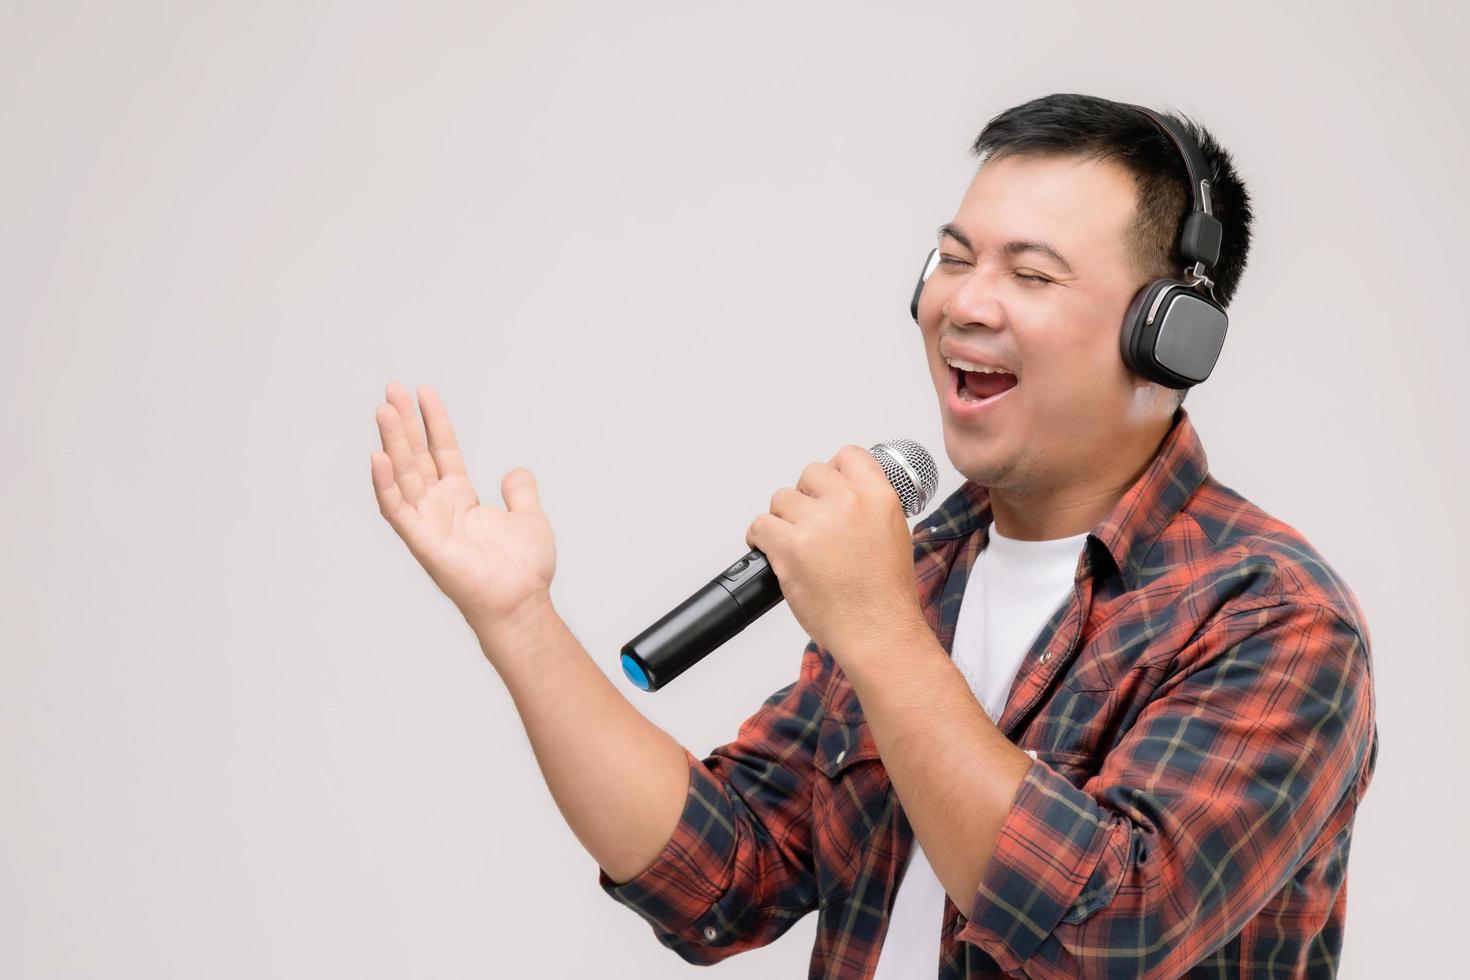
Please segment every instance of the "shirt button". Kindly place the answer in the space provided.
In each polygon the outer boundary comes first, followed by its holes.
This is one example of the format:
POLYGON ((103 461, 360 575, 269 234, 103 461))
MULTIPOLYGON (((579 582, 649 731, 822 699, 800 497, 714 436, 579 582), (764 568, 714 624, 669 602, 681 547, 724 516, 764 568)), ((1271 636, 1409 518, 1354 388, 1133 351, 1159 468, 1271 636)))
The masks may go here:
POLYGON ((840 765, 844 759, 846 754, 846 750, 844 749, 839 752, 835 759, 835 762, 840 765))
POLYGON ((1043 663, 1047 662, 1050 656, 1050 651, 1043 653, 1040 657, 1040 662, 1043 663))
POLYGON ((714 941, 718 935, 717 929, 713 926, 706 926, 703 931, 704 938, 709 941, 714 941))

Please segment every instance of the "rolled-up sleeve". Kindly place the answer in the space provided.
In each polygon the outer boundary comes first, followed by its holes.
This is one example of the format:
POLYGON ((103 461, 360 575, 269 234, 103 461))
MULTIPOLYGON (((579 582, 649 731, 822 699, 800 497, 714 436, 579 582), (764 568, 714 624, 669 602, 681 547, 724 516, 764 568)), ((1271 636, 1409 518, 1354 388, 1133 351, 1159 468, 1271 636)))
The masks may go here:
POLYGON ((1042 759, 1034 761, 1012 803, 959 938, 983 948, 1003 969, 1029 977, 1178 977, 1232 937, 1281 889, 1316 846, 1350 820, 1362 791, 1376 733, 1369 653, 1361 634, 1326 605, 1286 602, 1223 615, 1179 655, 1149 702, 1091 780, 1079 789, 1042 759))
POLYGON ((799 679, 769 697, 760 709, 741 725, 736 739, 717 748, 701 761, 686 750, 690 783, 685 805, 671 839, 652 865, 631 880, 617 884, 599 867, 599 883, 606 893, 639 914, 651 925, 658 941, 691 963, 708 964, 775 940, 816 904, 816 885, 811 850, 811 784, 827 664, 815 643, 807 644, 799 679))

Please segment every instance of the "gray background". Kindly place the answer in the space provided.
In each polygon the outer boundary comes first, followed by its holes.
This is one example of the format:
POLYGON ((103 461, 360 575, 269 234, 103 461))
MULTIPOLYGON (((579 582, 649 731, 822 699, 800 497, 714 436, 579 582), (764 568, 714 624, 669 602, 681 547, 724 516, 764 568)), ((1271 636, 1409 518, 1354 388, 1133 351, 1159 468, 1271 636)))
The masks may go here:
MULTIPOLYGON (((1431 972, 1458 945, 1465 846, 1464 518, 1467 316, 1453 299, 1467 268, 1467 14, 1452 4, 1234 6, 1190 16, 1178 3, 991 5, 931 2, 902 11, 845 4, 195 4, 0 6, 0 279, 5 539, 0 569, 0 973, 7 977, 674 977, 694 972, 596 887, 596 867, 559 818, 508 698, 462 620, 378 514, 367 464, 386 381, 435 385, 450 410, 483 500, 514 465, 536 472, 560 551, 553 597, 580 639, 641 710, 697 753, 729 738, 765 696, 795 677, 805 636, 783 606, 660 695, 632 691, 616 668, 617 648, 743 551, 743 531, 778 488, 844 445, 909 435, 940 456, 945 495, 961 480, 943 457, 938 406, 906 302, 935 227, 952 216, 975 165, 966 146, 992 114, 1050 91, 1086 92, 1196 114, 1235 154, 1257 203, 1256 242, 1216 374, 1187 401, 1218 478, 1307 535, 1360 596, 1372 631, 1382 753, 1353 841, 1343 977, 1431 972)), ((803 976, 816 923, 808 916, 778 943, 717 967, 727 977, 803 976)))

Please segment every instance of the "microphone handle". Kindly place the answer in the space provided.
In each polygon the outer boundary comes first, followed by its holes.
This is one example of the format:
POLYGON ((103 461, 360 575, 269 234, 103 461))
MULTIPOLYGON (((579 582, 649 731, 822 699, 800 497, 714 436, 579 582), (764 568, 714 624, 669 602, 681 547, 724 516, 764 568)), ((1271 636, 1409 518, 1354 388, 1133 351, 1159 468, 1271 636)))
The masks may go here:
POLYGON ((645 691, 658 690, 748 626, 784 598, 777 577, 764 554, 758 549, 753 549, 718 576, 624 646, 621 652, 622 669, 633 684, 645 691))

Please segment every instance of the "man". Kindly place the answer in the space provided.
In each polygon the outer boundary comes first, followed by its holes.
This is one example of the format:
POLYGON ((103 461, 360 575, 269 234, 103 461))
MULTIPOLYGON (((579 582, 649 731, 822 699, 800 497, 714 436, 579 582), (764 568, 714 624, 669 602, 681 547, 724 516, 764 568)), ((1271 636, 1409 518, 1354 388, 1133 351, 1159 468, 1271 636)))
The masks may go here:
MULTIPOLYGON (((373 454, 372 473, 382 512, 469 621, 514 698, 555 801, 601 869, 601 887, 644 917, 664 944, 692 963, 710 963, 774 940, 812 909, 819 915, 812 977, 1334 976, 1343 940, 1347 861, 1355 812, 1375 768, 1377 744, 1368 632, 1354 595, 1300 534, 1213 479, 1180 392, 1136 375, 1120 357, 1119 327, 1132 299, 1150 279, 1180 275, 1179 230, 1192 202, 1184 163, 1164 132, 1136 108, 1081 95, 1049 95, 992 118, 973 145, 982 163, 940 240, 940 257, 918 301, 919 336, 941 405, 946 453, 967 482, 911 533, 878 464, 856 445, 809 467, 750 524, 746 543, 767 553, 791 610, 809 635, 798 679, 770 697, 729 742, 700 760, 641 716, 589 658, 550 605, 555 549, 529 470, 512 470, 501 483, 507 509, 479 506, 437 395, 420 387, 427 444, 403 388, 391 384, 377 416, 386 453, 373 454)), ((1228 304, 1246 263, 1250 201, 1228 155, 1203 128, 1187 123, 1209 166, 1214 212, 1224 229, 1213 294, 1228 304)))

